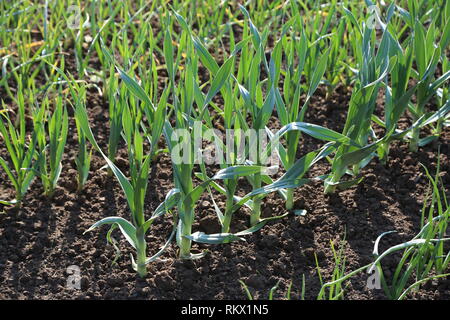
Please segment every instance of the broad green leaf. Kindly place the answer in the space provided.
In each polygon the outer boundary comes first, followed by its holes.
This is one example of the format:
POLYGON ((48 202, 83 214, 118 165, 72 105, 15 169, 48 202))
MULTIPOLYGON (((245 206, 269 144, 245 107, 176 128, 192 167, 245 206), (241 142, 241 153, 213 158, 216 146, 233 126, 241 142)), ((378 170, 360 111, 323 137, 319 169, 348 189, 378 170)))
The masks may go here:
POLYGON ((311 79, 310 86, 308 91, 308 95, 309 97, 313 95, 317 88, 322 78, 326 71, 328 58, 331 48, 330 48, 325 51, 325 52, 321 57, 319 60, 317 65, 314 71, 311 79))
POLYGON ((189 236, 184 236, 187 238, 195 242, 199 243, 214 244, 218 244, 229 243, 233 241, 237 241, 240 240, 244 241, 246 240, 242 238, 230 233, 211 234, 209 235, 202 232, 197 232, 193 233, 189 236))
POLYGON ((120 77, 126 86, 130 91, 130 92, 142 101, 153 109, 154 109, 154 107, 150 99, 147 94, 144 90, 137 82, 137 81, 130 77, 127 73, 117 66, 116 67, 116 68, 120 76, 120 77))
POLYGON ((208 92, 204 102, 202 115, 205 109, 212 99, 219 91, 226 82, 230 75, 234 62, 234 57, 230 57, 225 62, 219 69, 211 84, 211 86, 208 92))
POLYGON ((93 224, 89 229, 84 232, 84 234, 93 230, 96 228, 106 224, 110 225, 111 224, 117 224, 127 241, 136 249, 137 247, 136 229, 131 223, 124 219, 120 217, 108 217, 103 219, 102 219, 93 224))

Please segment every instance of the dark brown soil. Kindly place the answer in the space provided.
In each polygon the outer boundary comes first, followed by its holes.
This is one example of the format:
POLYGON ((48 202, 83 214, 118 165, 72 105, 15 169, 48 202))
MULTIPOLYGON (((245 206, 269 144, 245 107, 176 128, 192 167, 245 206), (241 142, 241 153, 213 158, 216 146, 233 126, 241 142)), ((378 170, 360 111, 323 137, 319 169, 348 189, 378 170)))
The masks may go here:
MULTIPOLYGON (((303 275, 306 281, 306 298, 314 300, 320 288, 315 259, 315 253, 325 281, 330 279, 334 264, 330 241, 337 247, 345 244, 346 272, 351 271, 371 262, 374 241, 383 232, 393 230, 398 232, 382 238, 380 251, 410 239, 418 232, 420 224, 420 212, 428 183, 420 162, 434 172, 437 161, 437 144, 441 147, 441 172, 445 186, 450 186, 450 129, 446 130, 438 143, 423 148, 417 153, 410 153, 404 143, 393 144, 389 163, 385 167, 373 160, 363 171, 365 179, 360 185, 332 196, 324 196, 322 183, 314 183, 295 190, 296 209, 307 209, 307 215, 303 217, 292 214, 268 225, 242 242, 214 246, 194 245, 194 250, 209 250, 203 259, 192 261, 178 261, 176 244, 172 243, 160 261, 149 264, 149 276, 143 280, 137 277, 130 264, 130 247, 117 231, 115 235, 123 252, 115 265, 111 265, 116 251, 106 241, 107 226, 84 235, 85 230, 99 219, 114 215, 129 218, 129 213, 123 193, 115 179, 107 175, 102 158, 93 155, 92 171, 85 189, 82 193, 76 194, 76 171, 73 159, 77 152, 76 129, 72 121, 61 179, 55 197, 51 200, 43 197, 40 183, 35 179, 21 209, 9 209, 0 216, 0 299, 232 299, 246 299, 238 280, 243 280, 256 298, 266 298, 271 287, 281 280, 276 298, 283 297, 289 284, 293 282, 293 298, 299 298, 303 275), (81 290, 74 290, 66 287, 68 275, 66 271, 70 265, 79 266, 81 273, 81 290)), ((349 94, 339 91, 327 100, 319 94, 310 107, 306 120, 340 131, 344 123, 349 94)), ((173 186, 170 158, 164 154, 159 157, 153 166, 146 204, 146 212, 150 214, 173 186)), ((91 91, 88 101, 91 123, 97 138, 104 149, 108 134, 106 104, 91 91)), ((220 232, 210 197, 206 193, 198 203, 195 229, 209 233, 220 232)), ((369 291, 366 287, 367 275, 363 273, 353 278, 347 285, 344 298, 349 299, 385 299, 382 290, 369 291)), ((172 220, 167 216, 156 221, 148 235, 149 255, 156 253, 169 235, 172 228, 172 220)), ((443 280, 426 286, 408 298, 450 299, 450 280, 443 280)), ((277 215, 285 212, 283 201, 276 194, 266 198, 263 210, 265 216, 277 215)), ((1 171, 0 198, 14 198, 5 173, 1 171)), ((247 224, 248 212, 242 210, 235 215, 233 230, 242 230, 247 224)), ((303 154, 320 146, 319 142, 307 137, 302 140, 299 153, 303 154)), ((329 169, 328 163, 320 162, 308 175, 313 176, 326 173, 329 169)), ((383 263, 388 276, 399 256, 392 256, 383 263)), ((125 172, 127 167, 126 153, 121 150, 117 164, 125 172)), ((1 142, 0 155, 5 156, 6 150, 1 142)), ((218 206, 224 206, 223 199, 219 197, 218 206)))
MULTIPOLYGON (((374 160, 362 171, 366 179, 358 186, 331 196, 324 196, 322 184, 318 182, 299 188, 295 193, 295 209, 307 209, 307 215, 303 217, 292 214, 268 225, 242 242, 214 246, 194 245, 194 251, 209 250, 203 259, 192 261, 177 260, 177 248, 174 241, 158 262, 150 263, 148 278, 140 279, 132 269, 130 261, 131 248, 117 230, 115 234, 122 252, 116 264, 112 265, 116 252, 106 241, 107 226, 83 235, 94 222, 102 218, 115 215, 129 218, 129 211, 123 193, 114 177, 108 175, 102 167, 106 164, 98 154, 94 154, 89 180, 83 192, 76 194, 77 174, 74 161, 77 151, 76 129, 72 118, 59 186, 53 199, 43 198, 41 185, 36 178, 20 209, 4 209, 6 214, 0 214, 0 299, 246 299, 239 280, 244 281, 255 298, 266 298, 271 288, 280 280, 280 286, 274 298, 282 298, 292 281, 292 299, 299 298, 304 275, 307 299, 315 299, 321 287, 318 275, 315 255, 325 281, 329 280, 335 264, 330 242, 336 247, 345 246, 346 272, 352 271, 372 261, 374 240, 383 232, 394 230, 398 232, 382 238, 380 250, 411 239, 419 230, 422 204, 429 183, 420 162, 432 172, 436 169, 438 144, 441 149, 441 174, 448 191, 450 184, 450 129, 447 128, 438 142, 420 149, 418 153, 410 153, 405 143, 393 144, 388 164, 384 166, 374 160), (67 289, 67 267, 77 265, 81 273, 81 290, 67 289)), ((319 92, 312 100, 306 120, 341 132, 351 92, 340 87, 328 100, 319 92)), ((173 186, 170 158, 165 153, 154 162, 146 203, 146 211, 149 216, 173 186)), ((108 104, 93 90, 88 93, 88 106, 93 131, 101 147, 105 150, 108 137, 108 104)), ((214 234, 220 230, 211 200, 206 192, 198 203, 195 230, 214 234)), ((344 299, 386 299, 383 291, 366 289, 367 274, 362 273, 347 283, 344 299)), ((148 235, 148 255, 156 253, 172 231, 172 220, 167 216, 155 221, 148 235)), ((428 283, 419 291, 407 297, 415 299, 450 299, 450 280, 428 283)), ((285 212, 283 200, 274 194, 266 198, 263 209, 263 216, 279 215, 285 212)), ((0 199, 13 199, 13 190, 4 171, 0 170, 0 199)), ((235 214, 232 231, 246 229, 249 213, 243 209, 235 214)), ((305 136, 299 148, 299 156, 320 147, 320 142, 305 136)), ((389 276, 398 261, 398 256, 390 256, 383 263, 385 275, 389 276)), ((317 165, 308 173, 311 177, 329 172, 329 165, 323 161, 317 165)), ((121 148, 117 162, 118 167, 127 173, 127 152, 121 148)), ((67 56, 67 71, 77 74, 73 57, 67 56)), ((0 157, 8 156, 4 144, 0 140, 0 157)), ((98 70, 98 62, 94 51, 90 64, 98 70)), ((159 70, 161 88, 167 75, 164 70, 159 70)), ((205 68, 200 68, 204 82, 209 78, 205 68)), ((216 201, 219 206, 224 207, 224 199, 220 195, 216 201)), ((248 190, 246 182, 242 181, 241 194, 248 190)), ((222 61, 223 52, 216 52, 218 63, 222 61)), ((276 129, 280 125, 273 118, 272 125, 276 129)), ((159 27, 158 21, 153 21, 156 31, 159 27)), ((1 87, 0 94, 6 97, 1 87)))

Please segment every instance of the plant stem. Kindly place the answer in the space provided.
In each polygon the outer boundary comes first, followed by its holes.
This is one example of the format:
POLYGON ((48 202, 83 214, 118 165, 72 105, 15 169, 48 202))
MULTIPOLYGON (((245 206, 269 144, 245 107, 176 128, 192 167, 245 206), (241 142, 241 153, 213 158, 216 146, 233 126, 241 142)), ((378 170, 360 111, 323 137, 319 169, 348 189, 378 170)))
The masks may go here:
POLYGON ((44 191, 44 195, 49 199, 52 199, 54 194, 55 189, 53 187, 49 186, 45 192, 44 191))
POLYGON ((294 205, 294 201, 293 197, 294 193, 294 189, 290 188, 291 189, 287 189, 286 210, 292 210, 294 205))
MULTIPOLYGON (((179 245, 180 247, 180 259, 189 259, 191 256, 191 240, 185 237, 187 236, 191 236, 192 230, 192 224, 194 220, 194 204, 190 198, 184 201, 180 201, 179 207, 180 213, 179 211, 181 222, 180 220, 181 226, 180 235, 181 237, 179 245)), ((186 197, 192 192, 193 188, 192 173, 192 169, 191 165, 185 164, 181 164, 181 179, 176 181, 176 186, 184 191, 182 199, 186 197)))
MULTIPOLYGON (((295 162, 299 141, 301 135, 299 131, 293 131, 288 133, 287 140, 288 150, 287 155, 288 159, 287 163, 286 170, 290 170, 294 164, 295 162)), ((294 189, 287 189, 287 194, 286 203, 285 205, 287 210, 291 210, 292 209, 294 205, 294 201, 293 197, 294 193, 294 189)), ((302 114, 299 121, 303 121, 303 115, 302 114)), ((303 108, 306 109, 306 106, 303 108)))
POLYGON ((255 198, 253 202, 253 211, 251 216, 250 221, 251 226, 255 226, 256 224, 260 222, 261 210, 261 199, 255 198))
POLYGON ((418 128, 414 128, 412 132, 412 137, 410 143, 409 150, 412 152, 417 152, 418 150, 419 137, 420 133, 420 129, 418 128))
MULTIPOLYGON (((253 200, 252 213, 250 219, 250 225, 253 226, 260 222, 261 210, 261 200, 258 196, 253 200)), ((261 175, 262 174, 258 173, 254 175, 254 184, 253 189, 255 190, 260 188, 261 186, 261 175)))
POLYGON ((354 164, 352 170, 353 168, 353 172, 354 176, 357 176, 360 172, 360 163, 356 163, 358 164, 354 164))
MULTIPOLYGON (((141 231, 142 232, 137 231, 136 235, 137 237, 138 242, 137 249, 137 271, 140 277, 142 278, 146 276, 147 275, 146 256, 146 245, 145 236, 143 232, 141 231)), ((138 228, 138 230, 142 230, 141 228, 138 228)))
POLYGON ((191 255, 191 240, 186 237, 186 236, 190 236, 192 232, 192 224, 194 216, 194 210, 193 205, 189 204, 185 206, 183 206, 184 212, 184 221, 182 220, 180 251, 180 258, 182 259, 186 259, 190 257, 191 255), (187 221, 188 223, 185 222, 187 221))
MULTIPOLYGON (((334 173, 330 180, 330 183, 326 185, 324 192, 326 194, 331 194, 336 192, 336 187, 335 183, 339 182, 339 181, 343 175, 343 174, 339 173, 343 170, 338 170, 338 171, 334 173)), ((345 170, 345 168, 342 169, 345 170)))
POLYGON ((14 208, 20 208, 22 204, 23 195, 19 192, 15 193, 17 194, 16 201, 17 199, 16 205, 15 203, 14 208))
POLYGON ((231 195, 227 195, 226 204, 226 206, 224 218, 222 226, 222 233, 229 233, 230 231, 230 226, 233 212, 232 209, 234 203, 233 200, 233 196, 231 195))
POLYGON ((191 240, 185 237, 186 236, 190 236, 191 234, 191 230, 192 228, 190 224, 184 224, 183 222, 182 229, 181 239, 180 250, 180 258, 182 259, 186 259, 190 257, 191 244, 191 240))
POLYGON ((380 148, 381 151, 379 153, 380 162, 384 165, 388 164, 387 163, 388 157, 390 150, 390 145, 387 141, 386 143, 383 143, 380 148))
POLYGON ((333 185, 328 184, 325 188, 324 193, 326 194, 330 194, 335 193, 336 187, 333 185))

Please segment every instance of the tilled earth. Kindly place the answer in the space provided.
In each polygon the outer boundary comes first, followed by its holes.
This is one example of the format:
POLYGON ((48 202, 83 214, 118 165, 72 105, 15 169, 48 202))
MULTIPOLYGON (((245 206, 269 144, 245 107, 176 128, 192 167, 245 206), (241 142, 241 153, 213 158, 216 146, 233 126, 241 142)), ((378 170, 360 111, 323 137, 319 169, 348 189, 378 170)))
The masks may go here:
MULTIPOLYGON (((178 261, 176 244, 172 243, 160 260, 150 264, 148 277, 140 280, 131 267, 129 246, 117 230, 115 234, 122 252, 116 264, 112 264, 117 251, 106 242, 107 227, 84 234, 85 230, 99 219, 113 215, 129 218, 129 212, 123 193, 114 177, 108 175, 103 160, 98 154, 94 154, 89 180, 84 191, 76 194, 76 172, 74 160, 77 150, 76 130, 72 119, 61 178, 54 199, 42 197, 42 187, 38 180, 33 183, 20 210, 4 208, 5 213, 0 215, 0 299, 246 299, 239 280, 244 281, 256 298, 265 299, 271 287, 280 280, 280 285, 275 297, 282 299, 292 281, 292 298, 298 299, 305 276, 306 298, 315 299, 320 289, 315 255, 325 281, 330 279, 335 264, 331 247, 331 240, 336 248, 344 246, 347 273, 373 261, 372 252, 375 239, 383 232, 397 230, 382 239, 380 251, 410 239, 419 231, 422 204, 429 185, 421 163, 433 173, 437 164, 437 150, 440 145, 441 174, 445 186, 450 186, 450 130, 446 129, 439 141, 420 149, 418 153, 410 153, 405 143, 394 143, 388 164, 384 166, 374 159, 362 172, 366 179, 358 186, 331 196, 323 195, 323 185, 318 181, 295 190, 295 209, 307 209, 306 216, 297 216, 292 213, 284 218, 270 223, 257 233, 246 237, 246 241, 220 245, 194 245, 194 251, 208 250, 208 254, 198 261, 178 261), (68 266, 79 266, 81 277, 81 289, 68 288, 68 266)), ((338 91, 327 99, 319 92, 310 105, 306 121, 342 131, 350 92, 338 91)), ((146 202, 147 215, 154 210, 173 186, 173 180, 169 155, 163 154, 154 162, 146 202)), ((105 148, 108 135, 108 107, 102 98, 90 91, 87 104, 93 130, 101 146, 105 148)), ((220 231, 212 202, 206 192, 196 207, 196 222, 194 230, 212 233, 220 231)), ((345 299, 386 299, 383 291, 366 289, 367 274, 361 273, 346 283, 345 299)), ((172 231, 172 218, 165 216, 156 221, 148 234, 149 255, 157 252, 172 231)), ((436 282, 431 282, 407 297, 416 299, 450 299, 450 279, 436 282)), ((263 216, 284 214, 284 201, 274 193, 264 200, 263 216)), ((237 231, 246 228, 250 212, 242 209, 235 214, 232 230, 237 231)), ((0 199, 13 199, 13 191, 4 172, 1 170, 0 199)), ((300 141, 299 156, 320 147, 320 141, 305 137, 300 141)), ((307 174, 311 177, 329 172, 329 165, 323 160, 307 174)), ((383 264, 385 273, 388 277, 398 261, 399 255, 387 257, 383 264)), ((127 171, 126 151, 122 147, 117 163, 122 170, 127 171)), ((0 156, 7 156, 3 141, 0 141, 0 156)), ((248 185, 242 180, 241 195, 248 191, 248 185)), ((224 197, 217 196, 216 203, 224 207, 224 197)))

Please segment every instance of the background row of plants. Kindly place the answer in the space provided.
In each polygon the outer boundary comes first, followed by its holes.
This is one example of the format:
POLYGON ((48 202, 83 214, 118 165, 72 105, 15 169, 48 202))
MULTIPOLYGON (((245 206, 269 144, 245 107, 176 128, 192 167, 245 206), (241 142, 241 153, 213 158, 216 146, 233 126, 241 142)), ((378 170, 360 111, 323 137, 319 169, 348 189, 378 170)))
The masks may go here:
MULTIPOLYGON (((175 239, 181 259, 196 259, 205 255, 191 253, 191 242, 215 244, 240 240, 263 227, 267 222, 284 216, 261 218, 261 205, 267 195, 277 193, 286 200, 286 212, 303 213, 302 208, 294 208, 293 189, 315 180, 323 180, 325 193, 333 193, 360 183, 365 176, 360 171, 371 161, 388 162, 390 146, 394 140, 406 140, 412 152, 436 140, 444 128, 450 125, 449 79, 450 5, 448 1, 409 1, 386 3, 367 1, 251 1, 247 3, 206 1, 201 5, 195 1, 172 2, 154 1, 83 1, 1 2, 1 25, 2 103, 0 132, 9 157, 0 159, 0 164, 15 191, 14 199, 1 199, 2 204, 20 206, 33 180, 38 179, 42 184, 44 194, 51 199, 58 184, 70 117, 75 119, 79 149, 75 160, 78 173, 78 191, 82 191, 89 177, 92 152, 99 152, 104 159, 110 174, 116 177, 125 194, 130 210, 130 218, 111 216, 98 221, 88 231, 105 224, 112 225, 107 239, 117 227, 136 252, 131 264, 140 276, 146 276, 147 265, 159 257, 175 239), (236 150, 224 150, 232 157, 228 163, 211 169, 204 164, 194 165, 196 150, 192 135, 177 138, 175 129, 198 130, 218 129, 218 122, 223 130, 265 129, 270 137, 269 147, 281 140, 281 145, 276 151, 283 174, 275 178, 266 173, 265 161, 269 154, 263 144, 246 145, 247 156, 253 148, 261 152, 257 159, 244 162, 236 156, 236 150), (174 187, 157 209, 150 213, 144 207, 152 164, 160 153, 171 153, 181 138, 189 146, 188 163, 173 165, 174 187), (320 87, 329 96, 339 87, 352 90, 344 130, 339 132, 303 121, 312 97, 320 87), (214 207, 223 232, 216 234, 206 234, 192 230, 196 215, 196 205, 203 193, 209 193, 214 204, 213 191, 226 196, 225 208, 214 207), (109 137, 106 149, 100 148, 91 129, 86 96, 93 88, 109 105, 109 137), (146 235, 155 219, 173 219, 174 228, 164 247, 154 256, 147 257, 146 235), (250 210, 248 229, 231 232, 230 227, 234 213, 243 206, 250 210), (324 142, 322 147, 297 157, 303 134, 324 142), (128 154, 129 178, 115 164, 120 143, 125 143, 128 154), (323 176, 311 177, 306 173, 319 161, 329 161, 331 171, 323 176), (244 178, 253 187, 251 192, 240 198, 235 192, 244 178), (273 131, 268 124, 272 116, 277 119, 280 129, 273 131), (65 67, 68 59, 75 59, 76 70, 65 67)), ((448 217, 448 211, 443 210, 424 217, 424 224, 440 216, 448 217)), ((426 243, 443 242, 446 231, 442 231, 426 243)), ((445 262, 439 263, 438 273, 443 274, 448 264, 448 254, 445 262)), ((212 135, 210 142, 227 147, 212 135)), ((439 258, 444 255, 440 244, 439 258)), ((241 137, 235 136, 237 146, 241 137)))

